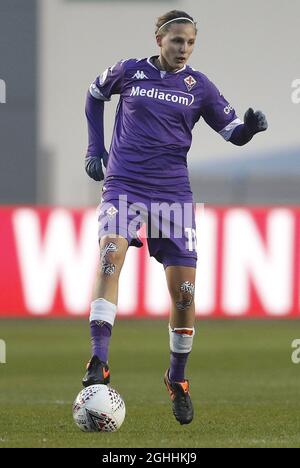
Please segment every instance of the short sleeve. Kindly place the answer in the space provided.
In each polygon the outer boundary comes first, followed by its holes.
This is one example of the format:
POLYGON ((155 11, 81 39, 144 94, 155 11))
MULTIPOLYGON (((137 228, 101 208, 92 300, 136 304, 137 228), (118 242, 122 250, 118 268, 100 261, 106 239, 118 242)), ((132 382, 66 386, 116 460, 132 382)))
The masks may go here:
POLYGON ((95 98, 104 101, 109 101, 113 94, 120 94, 121 92, 124 73, 124 65, 125 61, 123 60, 108 68, 99 76, 96 79, 90 86, 90 94, 95 98))
POLYGON ((205 98, 203 108, 201 114, 208 125, 222 136, 225 140, 229 140, 235 128, 243 123, 237 116, 235 110, 224 97, 217 88, 211 81, 207 80, 205 98))

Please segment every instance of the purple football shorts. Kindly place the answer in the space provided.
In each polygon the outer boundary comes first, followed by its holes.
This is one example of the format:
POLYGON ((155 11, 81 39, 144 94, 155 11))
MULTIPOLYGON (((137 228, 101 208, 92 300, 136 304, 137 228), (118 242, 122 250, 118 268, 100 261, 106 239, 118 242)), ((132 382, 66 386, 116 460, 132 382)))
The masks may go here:
POLYGON ((196 242, 195 208, 191 196, 187 196, 185 200, 173 193, 154 194, 149 189, 139 190, 127 185, 125 186, 110 180, 109 183, 105 182, 102 193, 102 198, 99 207, 99 239, 108 235, 115 235, 124 237, 128 242, 129 246, 143 247, 142 239, 146 238, 150 256, 152 256, 166 268, 170 266, 184 266, 196 268, 197 261, 196 242))

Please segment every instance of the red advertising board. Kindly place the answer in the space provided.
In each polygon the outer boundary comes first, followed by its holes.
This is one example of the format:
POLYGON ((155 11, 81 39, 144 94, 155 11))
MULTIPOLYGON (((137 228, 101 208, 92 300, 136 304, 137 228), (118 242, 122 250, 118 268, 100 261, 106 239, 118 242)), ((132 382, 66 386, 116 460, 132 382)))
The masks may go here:
MULTIPOLYGON (((295 318, 300 317, 300 253, 300 209, 283 207, 229 207, 223 208, 207 207, 197 214, 198 263, 195 299, 197 316, 205 318, 295 318)), ((99 257, 97 237, 97 214, 95 209, 74 210, 61 208, 1 207, 0 212, 0 317, 77 317, 88 315, 94 276, 99 264, 99 257)), ((148 255, 145 245, 142 249, 130 248, 121 274, 118 313, 120 317, 163 317, 168 315, 169 301, 163 267, 148 255)))

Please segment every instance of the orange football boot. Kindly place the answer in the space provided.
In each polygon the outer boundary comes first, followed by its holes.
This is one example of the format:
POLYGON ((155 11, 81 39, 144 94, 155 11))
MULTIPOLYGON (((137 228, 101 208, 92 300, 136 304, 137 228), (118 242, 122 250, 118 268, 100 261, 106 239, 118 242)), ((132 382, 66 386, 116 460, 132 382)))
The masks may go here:
POLYGON ((83 386, 86 387, 93 385, 102 384, 107 385, 110 381, 110 373, 109 368, 106 362, 101 361, 95 354, 88 363, 87 366, 87 371, 82 381, 83 386))
POLYGON ((164 381, 172 401, 172 407, 173 413, 177 421, 181 424, 189 424, 193 419, 194 412, 192 403, 189 392, 189 383, 188 379, 183 382, 174 382, 170 381, 169 376, 169 368, 165 374, 164 381))

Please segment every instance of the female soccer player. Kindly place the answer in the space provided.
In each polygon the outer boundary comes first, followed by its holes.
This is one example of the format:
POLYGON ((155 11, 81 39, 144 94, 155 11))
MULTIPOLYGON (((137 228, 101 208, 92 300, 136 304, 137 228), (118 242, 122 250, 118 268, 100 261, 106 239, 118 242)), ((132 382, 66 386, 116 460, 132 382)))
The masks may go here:
POLYGON ((255 134, 267 129, 266 118, 260 111, 247 110, 243 123, 237 116, 234 109, 205 75, 190 67, 187 63, 193 51, 197 33, 196 24, 193 18, 185 12, 173 10, 160 17, 157 22, 155 35, 160 54, 149 58, 123 60, 108 69, 92 83, 87 96, 86 109, 89 134, 89 144, 85 162, 88 175, 96 181, 103 180, 102 161, 107 168, 100 208, 99 224, 100 262, 91 303, 90 318, 92 353, 83 382, 84 386, 109 383, 110 374, 107 363, 109 343, 117 309, 119 277, 128 247, 143 245, 136 233, 144 221, 148 227, 147 243, 150 255, 163 264, 171 300, 169 327, 170 347, 170 365, 163 380, 171 397, 174 417, 182 424, 189 424, 193 418, 193 408, 189 391, 189 381, 185 379, 185 368, 193 344, 195 312, 194 297, 197 256, 195 245, 195 223, 193 210, 187 209, 192 206, 193 200, 187 169, 187 154, 191 145, 193 127, 201 117, 226 140, 236 145, 243 145, 249 142, 255 134), (108 155, 104 146, 103 116, 104 104, 114 94, 120 94, 111 146, 108 155), (153 209, 158 203, 171 208, 162 214, 153 209), (169 232, 165 227, 169 221, 169 232), (180 216, 184 212, 190 216, 180 216))

